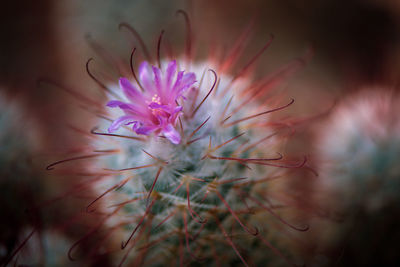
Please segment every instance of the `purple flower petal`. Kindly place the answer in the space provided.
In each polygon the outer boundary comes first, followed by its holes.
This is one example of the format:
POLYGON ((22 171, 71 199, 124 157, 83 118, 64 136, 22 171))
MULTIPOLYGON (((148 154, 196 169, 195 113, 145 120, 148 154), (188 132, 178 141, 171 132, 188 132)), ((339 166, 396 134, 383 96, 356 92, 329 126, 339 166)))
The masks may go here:
POLYGON ((156 130, 157 130, 158 127, 156 126, 142 126, 140 127, 136 130, 136 132, 137 134, 148 135, 156 130))
POLYGON ((119 83, 120 87, 123 91, 126 97, 131 101, 135 101, 135 102, 139 100, 144 100, 143 95, 130 83, 128 79, 122 77, 122 78, 119 79, 119 83))
POLYGON ((176 81, 173 87, 172 86, 171 92, 177 91, 176 90, 176 88, 179 88, 182 80, 183 74, 184 76, 184 71, 180 71, 177 76, 176 81))
POLYGON ((133 104, 131 104, 116 100, 112 100, 107 103, 108 108, 109 107, 113 107, 112 108, 118 107, 123 110, 126 114, 131 115, 147 116, 146 115, 143 111, 145 112, 148 111, 144 109, 136 106, 133 104))
POLYGON ((136 119, 131 116, 127 115, 126 116, 122 116, 115 120, 108 129, 109 134, 110 133, 114 132, 123 125, 127 125, 133 123, 135 120, 136 119))
POLYGON ((156 93, 155 87, 150 70, 150 66, 149 66, 148 62, 144 61, 144 62, 140 64, 139 69, 139 78, 143 87, 144 87, 146 91, 150 93, 152 95, 156 93))
POLYGON ((181 136, 180 135, 176 130, 171 124, 168 124, 163 130, 162 132, 166 138, 172 142, 174 144, 179 144, 181 140, 181 136))
POLYGON ((113 108, 120 108, 125 114, 113 122, 109 128, 109 132, 115 131, 123 125, 128 125, 132 124, 132 130, 138 134, 147 135, 151 134, 152 132, 161 133, 174 144, 179 144, 181 141, 181 137, 175 127, 178 118, 181 114, 183 107, 178 105, 176 101, 180 96, 184 98, 183 93, 192 86, 196 81, 196 77, 194 73, 181 71, 177 72, 177 62, 174 60, 169 62, 165 74, 161 69, 154 66, 150 66, 148 62, 143 62, 139 67, 139 78, 144 92, 139 91, 127 78, 120 78, 119 85, 127 100, 126 102, 114 100, 108 102, 107 106, 113 108))
POLYGON ((174 76, 176 72, 177 68, 176 60, 172 60, 168 65, 166 73, 166 86, 169 87, 171 86, 171 83, 174 76))
POLYGON ((154 80, 156 88, 160 91, 162 91, 161 77, 161 73, 160 69, 154 66, 152 66, 152 68, 154 75, 154 80))
POLYGON ((171 114, 173 110, 172 110, 170 106, 166 105, 162 105, 155 102, 151 102, 153 103, 150 103, 148 107, 152 109, 156 109, 161 110, 168 113, 169 114, 171 114))

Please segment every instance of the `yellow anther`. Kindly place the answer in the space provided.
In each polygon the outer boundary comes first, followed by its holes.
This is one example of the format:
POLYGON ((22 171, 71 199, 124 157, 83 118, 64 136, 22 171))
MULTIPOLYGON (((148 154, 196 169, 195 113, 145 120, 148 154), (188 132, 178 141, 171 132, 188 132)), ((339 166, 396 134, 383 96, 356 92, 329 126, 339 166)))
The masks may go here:
POLYGON ((152 102, 154 102, 158 104, 161 104, 160 99, 160 98, 156 93, 152 98, 152 102))

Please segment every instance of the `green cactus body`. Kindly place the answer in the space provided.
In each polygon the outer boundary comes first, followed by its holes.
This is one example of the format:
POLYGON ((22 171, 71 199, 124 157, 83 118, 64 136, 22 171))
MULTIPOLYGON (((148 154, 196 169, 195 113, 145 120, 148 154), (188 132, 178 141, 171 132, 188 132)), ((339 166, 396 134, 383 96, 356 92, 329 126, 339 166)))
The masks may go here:
POLYGON ((397 106, 398 100, 390 93, 371 90, 364 90, 354 96, 348 98, 338 109, 336 113, 332 115, 330 126, 325 128, 319 139, 319 149, 321 158, 324 162, 321 168, 321 173, 323 173, 332 189, 343 194, 343 206, 357 206, 372 211, 386 205, 388 203, 399 200, 399 176, 400 170, 397 163, 400 151, 399 124, 398 119, 394 117, 398 110, 397 106))
MULTIPOLYGON (((281 229, 272 225, 285 225, 299 231, 308 229, 291 226, 279 214, 278 208, 286 205, 277 198, 282 187, 276 187, 269 181, 285 175, 285 170, 303 167, 307 159, 289 160, 280 153, 287 128, 287 124, 268 120, 271 114, 289 107, 295 100, 270 93, 270 89, 278 84, 304 64, 304 59, 295 60, 274 73, 257 81, 252 81, 248 71, 255 61, 269 45, 270 41, 260 51, 236 76, 229 75, 237 58, 235 53, 241 44, 234 45, 229 58, 221 62, 213 58, 200 64, 192 62, 187 55, 176 62, 167 60, 155 63, 153 67, 141 64, 137 78, 133 70, 120 80, 120 88, 103 86, 109 101, 107 105, 113 108, 101 108, 93 112, 100 120, 91 131, 93 151, 88 155, 75 157, 49 165, 49 170, 61 163, 82 159, 95 158, 84 168, 96 177, 92 184, 100 197, 91 200, 87 207, 88 215, 99 216, 99 224, 92 229, 104 232, 104 240, 92 249, 116 252, 116 263, 132 266, 179 266, 183 265, 202 266, 206 264, 211 266, 260 265, 271 264, 275 266, 291 264, 290 252, 284 248, 284 254, 278 249, 281 229), (176 93, 174 87, 179 82, 189 84, 182 95, 176 93), (175 63, 178 67, 176 74, 171 74, 175 63)), ((70 256, 82 240, 78 240, 69 252, 70 256)), ((78 97, 86 107, 90 101, 78 97)))
MULTIPOLYGON (((165 138, 154 135, 147 136, 136 135, 137 141, 125 136, 134 136, 130 128, 122 128, 113 136, 105 135, 109 122, 97 127, 95 132, 100 135, 95 146, 99 151, 118 151, 114 154, 103 157, 95 163, 99 169, 105 169, 107 177, 95 186, 101 195, 101 202, 115 213, 106 221, 110 229, 120 228, 118 237, 122 238, 125 257, 122 262, 133 262, 140 259, 150 266, 163 266, 167 262, 199 264, 236 264, 241 262, 241 251, 255 255, 259 250, 259 264, 264 264, 269 256, 268 247, 262 243, 268 242, 253 224, 255 214, 265 211, 258 203, 264 200, 257 197, 257 192, 262 192, 261 197, 268 195, 269 187, 265 182, 267 179, 282 175, 283 169, 273 165, 277 160, 281 166, 282 156, 277 152, 281 143, 265 125, 269 122, 264 114, 247 120, 247 117, 272 110, 262 105, 241 105, 251 92, 246 91, 252 85, 244 79, 231 83, 232 77, 212 73, 209 66, 205 65, 193 66, 186 69, 195 73, 200 85, 191 88, 182 104, 183 114, 177 127, 181 133, 182 139, 180 144, 174 144, 165 138), (233 242, 236 238, 230 237, 232 231, 238 234, 240 248, 233 242), (229 93, 222 92, 229 86, 229 93), (247 197, 253 194, 256 200, 247 197)), ((88 208, 90 212, 98 203, 92 202, 88 208)), ((115 118, 115 113, 110 112, 106 117, 115 118)), ((272 245, 274 253, 281 254, 272 245)), ((268 207, 272 203, 263 203, 268 207)), ((283 109, 287 104, 277 108, 283 109)), ((243 263, 247 264, 246 260, 242 258, 243 263)), ((295 165, 286 167, 300 167, 295 165)))
MULTIPOLYGON (((318 150, 321 163, 319 171, 323 184, 319 187, 330 193, 325 201, 330 205, 332 210, 340 212, 342 218, 341 222, 322 229, 320 236, 327 240, 320 243, 336 254, 341 254, 340 265, 362 266, 373 265, 395 266, 399 260, 397 252, 397 242, 399 234, 397 222, 400 215, 399 209, 400 197, 400 170, 398 162, 400 154, 400 141, 399 98, 392 92, 383 88, 368 88, 348 97, 340 104, 320 130, 318 142, 318 150)), ((337 261, 336 256, 333 261, 337 261)))

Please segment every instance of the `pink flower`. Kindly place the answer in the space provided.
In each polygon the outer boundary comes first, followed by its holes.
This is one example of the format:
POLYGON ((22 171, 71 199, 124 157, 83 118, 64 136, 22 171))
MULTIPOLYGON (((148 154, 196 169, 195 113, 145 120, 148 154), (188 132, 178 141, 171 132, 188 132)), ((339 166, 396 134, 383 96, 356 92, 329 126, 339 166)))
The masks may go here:
POLYGON ((158 134, 162 134, 174 144, 179 144, 181 140, 181 136, 175 128, 177 120, 181 113, 183 107, 177 104, 177 100, 182 97, 184 92, 192 86, 196 81, 196 77, 194 73, 181 71, 177 72, 177 65, 175 60, 169 63, 165 72, 154 66, 149 66, 148 62, 143 62, 139 68, 139 80, 145 92, 141 92, 126 78, 120 78, 119 84, 128 102, 124 102, 117 100, 112 100, 107 103, 107 107, 119 107, 125 114, 114 121, 108 129, 110 133, 115 131, 123 125, 132 125, 132 128, 137 134, 148 135, 152 133, 158 134))

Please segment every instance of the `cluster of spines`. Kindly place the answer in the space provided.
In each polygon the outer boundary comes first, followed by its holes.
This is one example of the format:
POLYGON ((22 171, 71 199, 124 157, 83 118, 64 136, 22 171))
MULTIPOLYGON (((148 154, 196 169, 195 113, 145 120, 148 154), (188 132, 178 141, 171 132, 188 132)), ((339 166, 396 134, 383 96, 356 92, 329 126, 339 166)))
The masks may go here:
MULTIPOLYGON (((271 203, 261 196, 255 197, 251 195, 253 185, 264 183, 274 178, 274 175, 268 174, 252 181, 243 177, 232 178, 220 181, 217 176, 205 178, 180 172, 181 180, 171 192, 181 199, 186 199, 187 203, 178 203, 172 212, 164 218, 158 220, 155 226, 153 221, 157 204, 163 197, 159 190, 154 190, 163 170, 169 163, 165 159, 161 159, 143 149, 135 153, 141 153, 152 159, 154 163, 120 169, 111 169, 107 167, 93 179, 95 183, 109 179, 111 172, 116 177, 121 177, 119 173, 128 171, 139 170, 137 176, 146 175, 147 169, 155 167, 156 172, 151 172, 153 177, 145 177, 145 191, 137 192, 135 196, 126 201, 111 205, 116 209, 105 216, 93 230, 72 246, 69 253, 71 255, 74 248, 83 240, 102 227, 110 219, 123 211, 129 204, 142 202, 142 213, 137 216, 137 221, 128 238, 121 244, 121 248, 127 250, 120 263, 124 262, 134 247, 139 251, 139 258, 143 259, 147 249, 169 238, 172 233, 167 233, 141 246, 136 244, 142 238, 149 240, 149 232, 158 233, 159 229, 173 218, 177 218, 181 210, 181 230, 172 231, 183 238, 178 240, 175 249, 179 250, 179 260, 183 261, 183 245, 187 250, 194 259, 200 259, 192 251, 191 241, 197 240, 202 231, 206 229, 206 220, 203 209, 209 215, 214 222, 213 231, 221 231, 224 241, 230 245, 243 263, 247 266, 247 262, 243 257, 225 228, 222 221, 227 215, 247 232, 272 249, 277 254, 286 259, 282 254, 263 237, 259 234, 256 228, 247 226, 237 215, 242 214, 247 218, 256 210, 264 210, 271 214, 282 222, 297 230, 302 231, 308 229, 293 226, 288 223, 275 212, 271 203), (196 212, 195 205, 190 197, 191 188, 195 183, 207 185, 200 188, 206 188, 204 196, 200 200, 199 208, 196 212), (231 198, 240 209, 232 208, 226 199, 231 192, 238 192, 236 196, 231 198), (205 201, 212 192, 217 201, 211 209, 205 201), (197 230, 194 234, 188 232, 189 216, 197 230), (247 203, 252 201, 253 205, 247 203)), ((265 79, 251 86, 244 94, 244 100, 239 104, 228 114, 233 97, 229 98, 221 113, 220 125, 221 129, 231 128, 230 138, 214 146, 212 136, 195 136, 206 125, 210 117, 202 118, 194 128, 186 134, 187 139, 184 146, 190 146, 203 139, 208 138, 208 145, 204 151, 196 151, 202 155, 200 161, 210 160, 221 163, 222 168, 229 164, 237 165, 236 171, 251 169, 251 166, 270 166, 280 168, 302 168, 306 163, 306 158, 300 162, 293 164, 283 163, 283 156, 279 154, 270 158, 248 158, 249 152, 264 142, 276 135, 276 133, 270 134, 252 143, 242 137, 244 133, 237 133, 237 126, 243 123, 290 106, 294 100, 280 107, 250 115, 238 116, 242 107, 254 101, 265 93, 265 89, 269 89, 297 69, 303 64, 303 59, 296 60, 265 79), (214 154, 220 149, 226 147, 232 143, 239 144, 235 149, 242 152, 238 155, 233 150, 228 150, 218 155, 214 154)), ((94 207, 97 202, 103 200, 115 190, 118 195, 135 176, 129 176, 108 187, 100 196, 90 202, 85 211, 91 213, 103 213, 94 207)), ((121 149, 98 149, 89 154, 69 158, 49 165, 47 169, 53 169, 55 165, 71 161, 117 155, 121 155, 121 149)), ((225 96, 230 88, 243 76, 270 44, 272 38, 244 67, 219 94, 225 96)), ((148 137, 106 133, 99 131, 97 127, 91 130, 91 134, 106 137, 119 138, 140 144, 148 142, 148 137)), ((207 93, 197 105, 193 105, 189 117, 193 117, 210 96, 218 90, 219 81, 216 71, 210 70, 215 75, 213 84, 207 93)), ((226 70, 236 61, 243 48, 239 45, 248 35, 247 29, 232 50, 231 55, 222 66, 220 70, 226 70)), ((112 233, 123 227, 129 227, 132 223, 132 218, 128 220, 121 220, 107 230, 104 239, 108 239, 112 233)), ((88 73, 107 94, 118 97, 116 93, 97 79, 89 70, 90 59, 86 65, 88 73)), ((107 121, 111 121, 101 109, 101 105, 97 104, 86 110, 107 121)), ((120 26, 129 29, 138 39, 144 50, 147 51, 142 40, 133 27, 123 22, 120 26)), ((71 90, 65 90, 87 104, 96 102, 71 90)), ((131 54, 130 64, 132 75, 137 82, 138 86, 142 88, 134 70, 133 63, 134 48, 131 54)), ((161 68, 160 47, 163 31, 157 43, 157 62, 161 68)), ((272 124, 264 122, 253 123, 249 126, 261 128, 272 124)), ((191 55, 191 42, 190 37, 187 42, 186 55, 191 55)), ((182 134, 186 133, 181 119, 179 124, 182 134)), ((187 14, 180 11, 185 17, 188 22, 187 14)), ((190 33, 190 23, 187 29, 190 33)))

